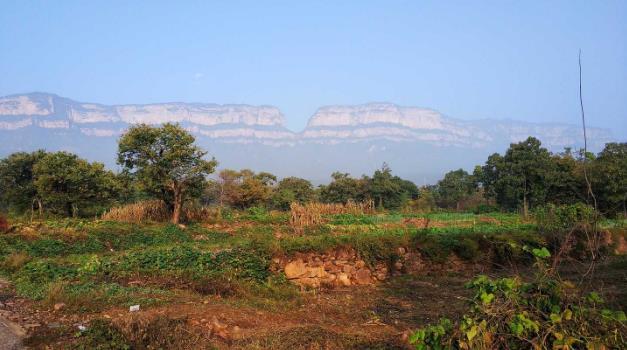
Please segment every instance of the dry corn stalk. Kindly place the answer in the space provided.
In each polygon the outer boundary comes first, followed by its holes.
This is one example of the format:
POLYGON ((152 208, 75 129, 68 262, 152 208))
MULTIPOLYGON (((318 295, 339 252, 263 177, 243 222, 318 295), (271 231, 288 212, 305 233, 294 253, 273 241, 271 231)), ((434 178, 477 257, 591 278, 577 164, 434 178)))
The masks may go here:
POLYGON ((346 204, 338 203, 328 203, 310 202, 303 205, 296 202, 291 203, 290 208, 290 224, 296 233, 302 233, 305 227, 313 226, 322 224, 324 222, 323 215, 351 214, 356 215, 374 213, 374 201, 370 200, 358 203, 349 200, 346 204))
POLYGON ((103 220, 136 223, 140 223, 148 221, 167 221, 170 217, 170 213, 163 201, 159 200, 147 200, 112 208, 101 216, 103 220))

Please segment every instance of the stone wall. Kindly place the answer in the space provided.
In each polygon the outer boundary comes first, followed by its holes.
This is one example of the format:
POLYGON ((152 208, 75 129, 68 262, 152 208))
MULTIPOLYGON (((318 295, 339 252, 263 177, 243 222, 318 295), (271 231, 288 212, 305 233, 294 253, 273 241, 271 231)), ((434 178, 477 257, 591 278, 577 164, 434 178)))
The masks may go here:
POLYGON ((276 272, 284 272, 288 280, 302 287, 311 288, 328 288, 347 287, 357 285, 369 285, 385 280, 391 275, 398 275, 406 273, 419 273, 429 271, 452 270, 456 272, 471 267, 456 257, 452 256, 443 264, 428 263, 424 260, 419 252, 409 250, 403 247, 398 247, 397 252, 398 260, 387 262, 380 261, 369 265, 353 248, 341 248, 321 253, 297 253, 289 257, 277 257, 273 258, 272 270, 276 272))

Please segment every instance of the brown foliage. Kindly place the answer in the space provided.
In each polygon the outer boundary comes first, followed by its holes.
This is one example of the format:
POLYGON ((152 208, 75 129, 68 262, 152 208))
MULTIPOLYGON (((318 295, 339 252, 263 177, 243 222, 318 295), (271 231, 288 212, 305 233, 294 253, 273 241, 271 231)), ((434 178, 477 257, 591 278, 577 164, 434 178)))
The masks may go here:
POLYGON ((7 231, 9 229, 9 225, 8 221, 4 216, 0 214, 0 233, 3 232, 7 231))
POLYGON ((118 207, 115 207, 104 213, 101 218, 104 220, 134 223, 141 223, 149 221, 161 222, 169 220, 171 216, 170 212, 164 202, 160 200, 146 200, 118 207))
POLYGON ((369 200, 365 202, 356 203, 352 201, 348 201, 346 204, 336 203, 326 203, 312 202, 302 205, 296 202, 290 204, 290 224, 296 233, 302 233, 305 227, 308 227, 322 224, 324 222, 323 215, 351 214, 356 215, 374 213, 374 201, 369 200))
MULTIPOLYGON (((134 223, 155 222, 164 222, 169 221, 171 217, 171 213, 164 202, 160 200, 147 200, 116 207, 111 209, 102 215, 101 220, 124 222, 134 223)), ((203 222, 208 222, 219 221, 221 216, 221 209, 203 206, 196 206, 192 205, 183 207, 181 216, 184 221, 203 222)))

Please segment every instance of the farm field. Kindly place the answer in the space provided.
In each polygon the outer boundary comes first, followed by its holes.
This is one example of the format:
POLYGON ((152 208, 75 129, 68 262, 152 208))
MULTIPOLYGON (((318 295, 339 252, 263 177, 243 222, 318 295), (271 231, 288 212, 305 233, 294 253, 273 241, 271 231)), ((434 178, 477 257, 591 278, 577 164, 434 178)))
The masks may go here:
MULTIPOLYGON (((132 223, 87 219, 13 220, 11 228, 0 237, 1 282, 0 287, 1 316, 21 326, 29 334, 23 344, 35 348, 121 349, 125 348, 340 349, 404 349, 411 332, 443 317, 458 319, 465 311, 472 292, 464 285, 476 275, 507 276, 514 273, 530 277, 534 257, 528 253, 529 247, 542 247, 549 244, 532 219, 523 220, 519 214, 490 213, 486 214, 456 213, 408 214, 387 212, 364 214, 324 214, 317 224, 295 229, 289 212, 253 208, 243 211, 230 210, 220 213, 219 218, 181 225, 150 222, 132 223), (138 304, 139 311, 128 311, 138 304)), ((595 272, 582 288, 595 288, 611 307, 624 310, 627 305, 626 257, 609 255, 596 268, 595 272)), ((589 266, 584 262, 572 262, 564 265, 562 277, 576 282, 589 266)), ((600 226, 612 236, 614 244, 625 236, 625 221, 603 221, 600 226)))

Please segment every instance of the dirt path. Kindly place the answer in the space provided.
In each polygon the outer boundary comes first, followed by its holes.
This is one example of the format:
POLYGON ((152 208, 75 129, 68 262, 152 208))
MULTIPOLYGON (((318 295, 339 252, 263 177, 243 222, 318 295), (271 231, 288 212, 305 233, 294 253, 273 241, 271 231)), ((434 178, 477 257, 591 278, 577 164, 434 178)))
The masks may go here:
POLYGON ((22 343, 22 339, 25 335, 25 333, 20 326, 0 316, 0 350, 12 350, 23 349, 22 343))
MULTIPOLYGON (((26 334, 24 330, 18 325, 10 321, 3 317, 1 313, 0 314, 0 350, 12 350, 23 349, 22 343, 22 339, 26 334)), ((0 278, 0 296, 4 290, 8 287, 9 283, 7 281, 0 278)), ((3 308, 2 300, 0 297, 0 312, 1 312, 3 308)))

